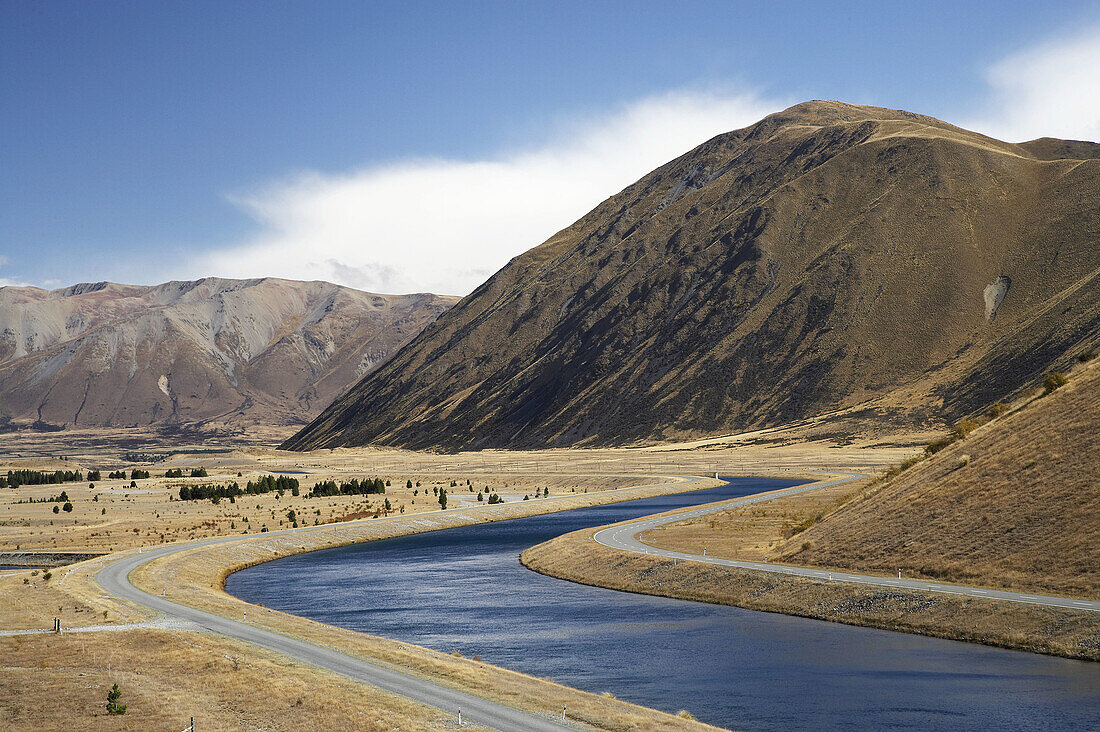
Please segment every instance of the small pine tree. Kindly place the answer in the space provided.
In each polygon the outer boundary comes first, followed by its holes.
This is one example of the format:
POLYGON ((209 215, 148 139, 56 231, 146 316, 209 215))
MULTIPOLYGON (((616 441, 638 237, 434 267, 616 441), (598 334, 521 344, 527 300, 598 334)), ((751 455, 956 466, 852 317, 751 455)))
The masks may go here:
POLYGON ((447 506, 447 495, 446 490, 439 490, 439 503, 442 510, 445 510, 447 506))
POLYGON ((108 692, 107 697, 106 709, 109 715, 121 715, 126 713, 126 705, 119 702, 121 696, 121 692, 117 683, 114 683, 111 690, 108 692))

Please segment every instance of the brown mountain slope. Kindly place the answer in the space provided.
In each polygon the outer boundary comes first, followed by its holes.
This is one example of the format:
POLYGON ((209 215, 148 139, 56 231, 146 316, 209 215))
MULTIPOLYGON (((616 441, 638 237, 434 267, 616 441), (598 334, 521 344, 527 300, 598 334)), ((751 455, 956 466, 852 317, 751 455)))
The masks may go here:
POLYGON ((153 287, 97 283, 50 291, 26 287, 0 287, 0 420, 81 426, 125 426, 153 424, 303 424, 358 378, 373 371, 456 299, 429 295, 386 296, 366 293, 323 282, 298 282, 274 279, 230 280, 209 278, 193 282, 172 282, 153 287))
POLYGON ((446 448, 626 443, 691 438, 775 424, 862 404, 896 420, 922 421, 965 413, 1015 390, 1100 333, 1100 162, 1094 145, 1045 140, 1015 146, 909 112, 814 101, 768 117, 753 126, 716 137, 628 187, 543 244, 516 258, 423 333, 386 366, 351 389, 285 446, 296 449, 372 443, 446 448))
POLYGON ((880 490, 844 506, 790 541, 784 555, 787 561, 888 573, 901 569, 907 575, 1100 598, 1100 361, 1095 361, 1075 373, 1067 385, 1018 411, 993 421, 893 479, 880 490), (804 551, 800 546, 808 540, 812 546, 804 551))

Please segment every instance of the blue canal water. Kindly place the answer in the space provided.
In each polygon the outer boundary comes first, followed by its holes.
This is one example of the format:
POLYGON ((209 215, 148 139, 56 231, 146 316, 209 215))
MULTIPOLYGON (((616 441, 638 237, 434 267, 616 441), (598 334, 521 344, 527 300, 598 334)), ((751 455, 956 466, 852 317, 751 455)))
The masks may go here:
POLYGON ((953 729, 1022 730, 1100 729, 1100 665, 918 636, 584 586, 540 575, 523 567, 517 559, 522 550, 563 533, 678 508, 790 486, 797 482, 733 477, 728 485, 713 489, 434 532, 297 555, 245 569, 228 577, 227 590, 242 599, 330 624, 469 656, 593 692, 611 691, 618 698, 672 712, 685 708, 705 722, 745 730, 953 729))

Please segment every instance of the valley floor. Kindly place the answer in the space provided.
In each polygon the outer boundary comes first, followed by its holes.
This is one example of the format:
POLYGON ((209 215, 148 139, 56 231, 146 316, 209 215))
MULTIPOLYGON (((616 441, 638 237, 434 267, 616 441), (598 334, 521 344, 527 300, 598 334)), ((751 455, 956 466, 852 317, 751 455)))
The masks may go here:
MULTIPOLYGON (((239 619, 247 609, 249 622, 411 672, 418 676, 545 715, 567 703, 572 725, 595 729, 704 729, 698 723, 434 651, 347 631, 244 604, 221 591, 223 575, 246 564, 330 545, 381 537, 386 525, 418 524, 421 531, 458 518, 455 508, 468 504, 476 516, 496 511, 518 516, 635 497, 656 476, 742 472, 789 475, 823 463, 836 469, 877 471, 908 456, 913 448, 841 446, 825 442, 806 445, 755 444, 681 451, 612 450, 440 455, 377 450, 283 453, 266 448, 173 454, 146 465, 156 477, 169 467, 203 465, 211 477, 181 482, 215 482, 281 472, 298 477, 305 489, 321 478, 389 476, 394 490, 385 496, 405 504, 407 520, 400 513, 310 525, 310 532, 241 535, 239 542, 145 566, 134 577, 144 588, 239 619), (468 481, 473 486, 490 486, 507 500, 503 507, 478 506, 474 492, 450 484, 468 481), (442 511, 423 492, 433 484, 463 498, 442 511), (537 487, 550 489, 550 498, 522 500, 537 487), (416 497, 403 487, 412 480, 416 497)), ((0 635, 6 672, 0 675, 0 727, 7 729, 182 728, 192 715, 214 729, 340 729, 428 729, 454 726, 453 710, 441 711, 346 679, 268 651, 186 627, 154 625, 88 633, 0 635), (117 681, 131 705, 125 717, 109 718, 103 707, 109 687, 117 681), (259 696, 251 691, 260 686, 272 690, 259 696)), ((32 549, 110 551, 110 556, 52 570, 49 581, 42 570, 0 570, 0 630, 47 629, 58 616, 64 628, 157 621, 151 614, 103 591, 91 578, 109 560, 168 542, 240 534, 244 516, 255 526, 262 517, 277 532, 280 513, 294 507, 299 513, 344 518, 369 497, 375 510, 380 496, 315 499, 267 494, 234 504, 170 500, 181 480, 151 477, 130 490, 128 482, 34 486, 1 491, 0 551, 32 549), (18 502, 53 495, 64 488, 71 495, 75 511, 55 517, 51 503, 18 502), (119 523, 104 527, 103 515, 119 523)), ((68 454, 69 466, 111 468, 123 465, 115 446, 98 453, 68 454)), ((0 467, 62 467, 46 457, 19 457, 0 467)))

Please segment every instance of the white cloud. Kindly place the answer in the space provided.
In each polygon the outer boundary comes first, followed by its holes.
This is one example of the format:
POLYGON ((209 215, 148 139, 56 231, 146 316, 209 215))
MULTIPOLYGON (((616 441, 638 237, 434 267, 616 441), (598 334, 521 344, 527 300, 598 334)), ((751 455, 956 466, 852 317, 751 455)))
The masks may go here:
POLYGON ((252 277, 265 275, 299 279, 322 279, 377 292, 467 293, 516 255, 540 243, 649 171, 717 134, 742 127, 786 105, 751 95, 681 92, 644 99, 601 117, 576 121, 543 145, 482 160, 414 160, 337 175, 314 172, 231 199, 257 220, 261 231, 238 245, 200 255, 193 263, 192 276, 252 277))
POLYGON ((1012 142, 1028 141, 1042 136, 1100 141, 1100 26, 1093 26, 1059 38, 1051 39, 1009 55, 987 69, 986 78, 991 88, 991 94, 981 113, 969 121, 960 121, 960 125, 1012 142))
MULTIPOLYGON (((27 283, 14 279, 0 277, 0 287, 13 286, 26 286, 27 283)), ((10 260, 5 255, 0 255, 0 267, 6 266, 10 260)))

